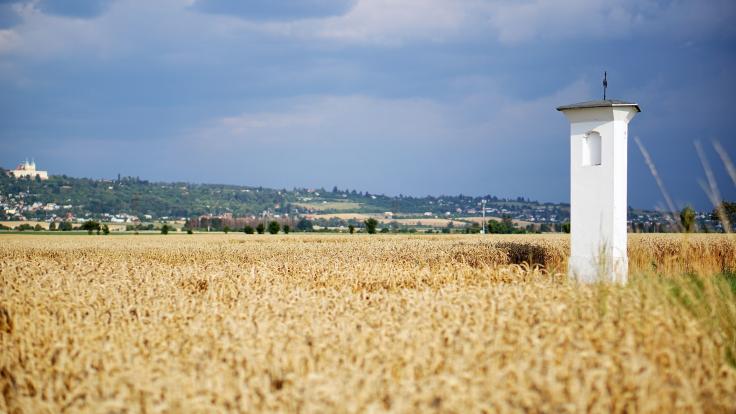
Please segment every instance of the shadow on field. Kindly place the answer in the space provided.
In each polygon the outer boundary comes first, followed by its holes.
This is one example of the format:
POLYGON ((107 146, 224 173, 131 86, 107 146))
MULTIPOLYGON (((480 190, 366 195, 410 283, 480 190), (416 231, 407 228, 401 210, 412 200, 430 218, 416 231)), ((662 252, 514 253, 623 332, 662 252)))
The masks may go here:
POLYGON ((533 266, 537 265, 547 268, 558 267, 565 262, 567 251, 562 249, 551 249, 545 245, 519 242, 499 242, 496 246, 507 255, 509 264, 521 264, 526 263, 533 266))
POLYGON ((550 243, 530 242, 526 240, 496 241, 489 243, 473 244, 457 243, 452 250, 452 257, 455 261, 460 262, 472 267, 477 267, 514 264, 519 265, 525 264, 535 267, 539 266, 548 269, 556 269, 564 266, 569 252, 569 247, 567 243, 550 243))

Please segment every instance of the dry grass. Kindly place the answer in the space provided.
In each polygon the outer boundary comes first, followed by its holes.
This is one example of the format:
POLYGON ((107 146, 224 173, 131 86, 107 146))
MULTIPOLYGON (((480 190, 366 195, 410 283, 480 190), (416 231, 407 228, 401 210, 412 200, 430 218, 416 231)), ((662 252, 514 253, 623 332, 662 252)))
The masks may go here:
POLYGON ((563 268, 569 244, 565 236, 249 236, 233 234, 183 236, 0 236, 0 412, 370 412, 734 412, 736 408, 736 296, 727 278, 710 273, 736 267, 736 242, 724 236, 631 236, 632 281, 628 286, 578 285, 558 274, 514 263, 529 259, 553 269, 563 268), (675 276, 684 271, 703 273, 698 276, 675 276))

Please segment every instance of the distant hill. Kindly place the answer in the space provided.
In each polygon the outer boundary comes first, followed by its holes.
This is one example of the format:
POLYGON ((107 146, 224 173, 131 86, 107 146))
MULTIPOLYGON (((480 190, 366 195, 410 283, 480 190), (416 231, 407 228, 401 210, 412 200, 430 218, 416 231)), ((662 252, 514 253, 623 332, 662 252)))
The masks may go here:
POLYGON ((480 215, 481 199, 489 200, 486 206, 488 216, 510 215, 523 221, 535 214, 550 221, 562 221, 569 215, 569 207, 564 204, 540 203, 519 198, 511 200, 490 196, 430 196, 424 197, 388 196, 335 188, 331 190, 295 188, 291 190, 235 185, 151 182, 134 177, 125 177, 118 179, 92 179, 53 175, 47 180, 9 177, 3 169, 0 175, 0 201, 6 209, 23 211, 26 218, 45 218, 52 214, 61 215, 70 212, 76 215, 128 214, 141 217, 148 215, 154 217, 185 218, 208 214, 216 215, 230 213, 236 216, 259 215, 265 212, 270 214, 345 213, 376 213, 393 212, 408 216, 453 216, 480 215))

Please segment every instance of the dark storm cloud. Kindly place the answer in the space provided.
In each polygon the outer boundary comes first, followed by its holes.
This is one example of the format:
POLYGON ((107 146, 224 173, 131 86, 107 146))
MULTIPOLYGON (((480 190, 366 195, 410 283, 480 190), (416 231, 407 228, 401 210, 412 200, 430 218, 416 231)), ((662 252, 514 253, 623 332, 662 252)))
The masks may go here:
POLYGON ((197 0, 193 6, 196 10, 211 13, 235 15, 249 20, 295 20, 309 18, 336 16, 342 15, 350 10, 357 0, 283 0, 279 1, 269 0, 250 0, 246 1, 234 0, 197 0))
MULTIPOLYGON (((732 116, 731 93, 736 87, 736 35, 729 22, 735 18, 731 2, 623 0, 615 5, 605 0, 516 1, 366 0, 356 3, 297 2, 197 2, 195 12, 181 0, 117 0, 114 7, 101 3, 86 9, 49 10, 47 1, 31 6, 0 1, 11 12, 19 11, 22 21, 0 33, 0 166, 9 167, 30 156, 52 173, 107 178, 120 173, 155 180, 234 183, 286 188, 294 186, 351 188, 393 194, 491 194, 554 201, 569 200, 569 125, 555 106, 601 97, 601 73, 609 71, 609 97, 637 101, 644 111, 632 121, 629 135, 641 137, 675 202, 708 209, 709 202, 698 183, 705 176, 692 144, 697 138, 703 142, 725 198, 736 199, 736 192, 709 140, 718 138, 732 158, 736 158, 736 118, 732 116), (51 12, 77 15, 72 19, 47 16, 51 12), (74 19, 97 13, 97 18, 79 22, 74 19)), ((629 146, 629 201, 633 207, 656 207, 663 200, 635 144, 629 146)))

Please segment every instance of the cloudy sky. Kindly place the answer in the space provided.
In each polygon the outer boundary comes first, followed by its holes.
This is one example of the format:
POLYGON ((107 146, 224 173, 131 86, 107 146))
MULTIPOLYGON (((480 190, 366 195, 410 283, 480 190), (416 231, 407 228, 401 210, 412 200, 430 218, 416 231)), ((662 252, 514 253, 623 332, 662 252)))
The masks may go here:
MULTIPOLYGON (((736 190, 711 142, 716 139, 736 159, 736 111, 733 106, 736 87, 736 3, 732 0, 251 0, 0 0, 0 165, 9 168, 28 156, 53 174, 110 178, 120 173, 154 180, 244 184, 274 187, 338 187, 390 194, 487 194, 528 197, 544 201, 568 201, 569 193, 568 121, 554 109, 559 105, 600 98, 602 72, 609 72, 609 97, 639 102, 643 111, 630 125, 630 135, 642 139, 674 201, 706 208, 710 205, 699 183, 706 177, 692 142, 700 139, 724 197, 736 199, 736 190)), ((629 143, 629 204, 650 209, 665 204, 637 146, 629 143)))

